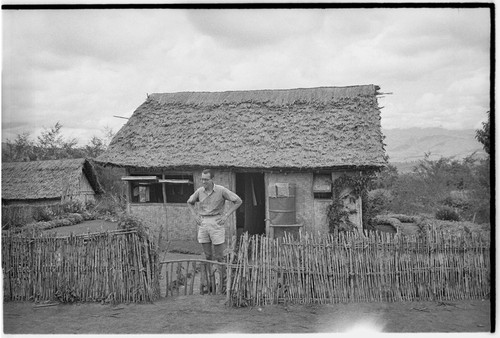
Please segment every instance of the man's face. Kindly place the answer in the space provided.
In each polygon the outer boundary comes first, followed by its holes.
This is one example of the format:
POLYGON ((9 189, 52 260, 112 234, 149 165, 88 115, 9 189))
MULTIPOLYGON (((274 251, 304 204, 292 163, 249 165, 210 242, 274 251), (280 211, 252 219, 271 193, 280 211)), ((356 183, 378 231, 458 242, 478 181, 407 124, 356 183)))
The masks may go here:
POLYGON ((212 185, 212 181, 211 176, 209 173, 203 174, 202 172, 201 180, 204 188, 206 189, 210 189, 212 185))

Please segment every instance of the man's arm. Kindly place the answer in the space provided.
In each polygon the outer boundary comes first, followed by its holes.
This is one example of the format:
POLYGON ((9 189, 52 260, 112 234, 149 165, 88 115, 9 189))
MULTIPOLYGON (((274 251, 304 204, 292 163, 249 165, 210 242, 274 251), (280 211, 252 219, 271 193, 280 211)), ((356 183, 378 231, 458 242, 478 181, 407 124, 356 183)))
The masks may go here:
POLYGON ((187 202, 188 207, 190 210, 195 220, 198 225, 201 224, 201 218, 196 211, 195 204, 198 199, 198 190, 192 195, 191 195, 187 202))
POLYGON ((227 188, 224 194, 223 194, 225 199, 229 200, 234 203, 233 204, 225 215, 222 215, 220 219, 218 221, 219 224, 224 224, 232 213, 240 207, 242 203, 242 201, 240 197, 228 189, 227 188))

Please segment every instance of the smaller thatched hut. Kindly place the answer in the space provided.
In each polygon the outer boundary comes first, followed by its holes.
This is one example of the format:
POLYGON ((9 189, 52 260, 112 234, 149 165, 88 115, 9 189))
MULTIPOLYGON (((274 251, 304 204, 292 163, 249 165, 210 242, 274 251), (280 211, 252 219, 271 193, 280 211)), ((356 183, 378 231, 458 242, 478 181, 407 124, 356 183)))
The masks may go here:
POLYGON ((95 200, 96 195, 104 192, 98 181, 95 169, 91 163, 85 159, 81 158, 79 159, 71 159, 40 161, 2 163, 2 205, 29 204, 50 204, 58 202, 76 201, 84 203, 95 200))

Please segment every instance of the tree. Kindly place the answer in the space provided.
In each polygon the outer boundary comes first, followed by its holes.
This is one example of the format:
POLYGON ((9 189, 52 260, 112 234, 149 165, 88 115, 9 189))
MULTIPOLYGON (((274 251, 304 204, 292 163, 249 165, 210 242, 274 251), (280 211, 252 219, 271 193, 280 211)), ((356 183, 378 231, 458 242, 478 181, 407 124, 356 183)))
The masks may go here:
POLYGON ((58 121, 53 127, 45 128, 35 142, 30 139, 30 132, 25 132, 17 135, 14 141, 8 139, 5 144, 2 150, 2 161, 7 162, 23 161, 44 160, 79 158, 95 158, 105 151, 109 143, 114 135, 112 129, 108 127, 104 128, 102 137, 93 136, 87 145, 80 147, 77 146, 77 139, 73 138, 68 139, 64 139, 61 132, 63 127, 58 121))
POLYGON ((94 135, 90 140, 88 144, 83 148, 84 154, 85 152, 85 157, 90 158, 95 158, 104 152, 111 141, 114 135, 113 130, 107 126, 102 129, 103 137, 100 138, 94 135))
POLYGON ((35 143, 31 140, 29 132, 24 132, 17 135, 14 141, 7 139, 6 144, 7 150, 2 152, 2 161, 6 162, 27 161, 36 160, 37 158, 35 151, 35 143))
POLYGON ((490 113, 488 110, 487 115, 488 113, 488 118, 487 122, 483 122, 482 125, 483 125, 482 129, 480 129, 476 130, 476 136, 475 136, 478 141, 483 144, 483 147, 486 152, 486 153, 490 154, 490 113))
POLYGON ((369 186, 370 190, 377 189, 390 189, 394 183, 397 179, 399 174, 397 167, 391 164, 389 164, 378 172, 375 175, 374 179, 370 182, 369 186))
POLYGON ((76 149, 77 141, 75 138, 64 140, 61 134, 61 130, 62 126, 58 121, 54 126, 48 129, 44 129, 41 134, 38 138, 38 146, 40 154, 38 159, 43 160, 60 159, 69 158, 82 157, 82 152, 76 149))
POLYGON ((426 153, 424 159, 419 161, 419 163, 413 168, 413 173, 420 176, 422 178, 431 186, 437 189, 446 190, 459 190, 470 189, 473 185, 473 174, 472 169, 474 162, 472 155, 463 159, 462 161, 456 160, 450 157, 442 157, 437 160, 430 160, 430 153, 426 153))
MULTIPOLYGON (((490 158, 485 159, 480 161, 479 165, 476 168, 475 174, 477 185, 473 192, 473 196, 476 202, 479 206, 474 215, 474 220, 478 214, 479 222, 486 222, 490 221, 490 206, 491 198, 490 173, 490 165, 491 167, 490 158)), ((484 151, 490 156, 490 125, 491 111, 487 112, 488 117, 487 121, 482 123, 482 129, 476 130, 476 139, 483 144, 484 151)))
POLYGON ((106 147, 110 144, 111 141, 114 136, 114 132, 112 128, 108 126, 105 126, 102 131, 104 135, 104 143, 106 147))
POLYGON ((96 136, 93 136, 89 142, 84 148, 86 157, 91 158, 95 158, 98 156, 102 153, 103 153, 106 148, 103 139, 100 138, 96 136))

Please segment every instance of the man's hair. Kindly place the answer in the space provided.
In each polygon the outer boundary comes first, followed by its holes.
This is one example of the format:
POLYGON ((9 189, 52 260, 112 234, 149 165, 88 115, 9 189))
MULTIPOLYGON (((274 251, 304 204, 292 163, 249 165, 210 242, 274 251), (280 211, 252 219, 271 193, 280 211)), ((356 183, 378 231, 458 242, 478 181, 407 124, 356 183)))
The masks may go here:
POLYGON ((214 177, 214 175, 211 169, 204 169, 202 172, 202 174, 210 174, 210 178, 213 179, 214 177))

